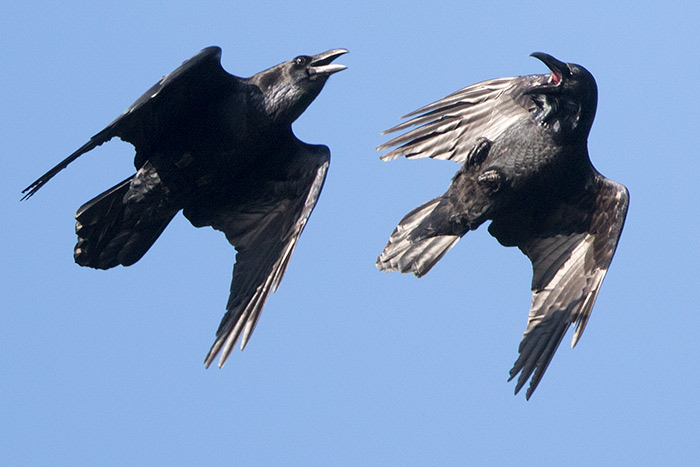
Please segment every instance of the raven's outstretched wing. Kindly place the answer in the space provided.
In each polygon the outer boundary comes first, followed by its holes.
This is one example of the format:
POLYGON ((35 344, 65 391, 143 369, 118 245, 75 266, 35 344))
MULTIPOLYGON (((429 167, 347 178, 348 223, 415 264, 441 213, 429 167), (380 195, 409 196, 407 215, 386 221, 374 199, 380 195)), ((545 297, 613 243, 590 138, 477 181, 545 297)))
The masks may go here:
POLYGON ((542 224, 546 230, 518 241, 518 246, 530 259, 533 265, 532 300, 527 327, 519 347, 519 356, 510 372, 510 381, 520 373, 515 390, 516 394, 532 375, 526 395, 528 399, 536 388, 569 326, 575 322, 576 328, 572 341, 572 348, 578 342, 586 325, 599 290, 615 251, 625 220, 630 196, 624 186, 596 174, 595 178, 590 187, 576 205, 564 204, 551 212, 542 224))
POLYGON ((442 99, 421 108, 403 117, 415 117, 383 132, 384 134, 403 130, 417 125, 417 127, 377 147, 379 151, 399 146, 380 157, 384 160, 389 160, 404 156, 408 158, 420 158, 427 157, 454 161, 461 164, 480 137, 493 141, 510 126, 522 117, 527 117, 530 111, 535 105, 526 92, 535 86, 546 82, 548 75, 530 75, 517 77, 491 79, 468 86, 442 99))
POLYGON ((299 142, 297 146, 297 154, 291 156, 300 162, 295 172, 285 181, 271 182, 265 187, 266 193, 263 197, 217 212, 211 226, 225 233, 228 240, 237 250, 230 295, 226 313, 217 332, 217 337, 205 360, 207 368, 221 351, 219 367, 223 366, 237 340, 241 336, 241 349, 245 346, 255 326, 269 293, 277 289, 302 231, 317 201, 324 182, 330 159, 330 152, 326 146, 314 146, 299 142))
MULTIPOLYGON (((220 47, 209 47, 187 60, 177 69, 163 77, 110 124, 77 150, 22 191, 25 195, 22 199, 29 198, 55 175, 80 156, 115 137, 119 137, 123 140, 131 143, 137 148, 137 159, 139 152, 148 152, 149 146, 148 142, 156 140, 158 135, 169 128, 173 119, 179 115, 195 113, 202 103, 210 102, 239 85, 239 79, 227 73, 220 64, 221 52, 220 47)), ((144 161, 136 164, 138 170, 144 161)))

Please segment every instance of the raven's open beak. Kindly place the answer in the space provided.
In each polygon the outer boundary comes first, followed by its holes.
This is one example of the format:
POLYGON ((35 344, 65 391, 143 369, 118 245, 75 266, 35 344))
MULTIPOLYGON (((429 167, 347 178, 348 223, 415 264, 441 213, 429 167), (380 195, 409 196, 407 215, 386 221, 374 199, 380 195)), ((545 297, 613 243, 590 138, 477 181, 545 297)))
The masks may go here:
POLYGON ((570 72, 567 64, 558 60, 552 56, 548 54, 540 52, 534 52, 529 55, 542 61, 552 72, 552 76, 550 84, 556 86, 561 82, 563 77, 570 77, 570 72))
POLYGON ((332 49, 311 57, 311 61, 308 67, 309 72, 312 78, 316 75, 328 76, 332 74, 343 70, 347 68, 346 66, 338 64, 332 64, 331 62, 340 56, 349 52, 345 49, 332 49))

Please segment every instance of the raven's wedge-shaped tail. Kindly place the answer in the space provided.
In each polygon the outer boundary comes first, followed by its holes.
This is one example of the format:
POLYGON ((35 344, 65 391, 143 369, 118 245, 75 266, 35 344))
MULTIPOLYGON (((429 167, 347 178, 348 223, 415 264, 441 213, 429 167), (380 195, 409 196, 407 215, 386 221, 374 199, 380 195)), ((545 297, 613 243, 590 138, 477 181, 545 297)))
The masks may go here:
POLYGON ((75 260, 79 265, 100 269, 108 269, 119 265, 128 266, 138 261, 148 250, 167 226, 179 209, 167 207, 163 190, 160 183, 144 192, 141 182, 140 172, 94 198, 79 208, 76 214, 76 232, 78 239, 74 253, 75 260))
POLYGON ((483 180, 478 170, 489 153, 491 142, 485 138, 479 138, 468 154, 462 166, 453 178, 452 183, 446 193, 427 202, 407 214, 397 226, 376 263, 378 268, 389 271, 397 270, 403 273, 411 272, 418 277, 425 275, 447 252, 463 236, 469 231, 478 228, 487 218, 493 207, 491 183, 483 180))
POLYGON ((390 271, 410 272, 419 277, 425 275, 449 250, 462 237, 458 235, 436 235, 432 231, 430 235, 425 231, 426 219, 435 211, 443 197, 438 197, 420 206, 407 214, 399 223, 378 259, 376 264, 379 269, 390 271))

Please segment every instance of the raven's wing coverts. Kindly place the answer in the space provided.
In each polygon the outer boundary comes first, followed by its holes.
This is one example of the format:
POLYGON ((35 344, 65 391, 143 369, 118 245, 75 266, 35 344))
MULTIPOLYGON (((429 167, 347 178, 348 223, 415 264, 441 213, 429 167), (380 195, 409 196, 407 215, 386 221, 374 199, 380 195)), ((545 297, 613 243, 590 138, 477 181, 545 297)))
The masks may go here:
MULTIPOLYGON (((532 375, 526 395, 528 399, 535 390, 560 343, 571 324, 577 324, 571 346, 575 346, 583 333, 601 285, 612 259, 625 221, 629 200, 628 190, 622 185, 598 175, 580 200, 580 205, 565 204, 547 214, 552 218, 559 217, 563 223, 558 225, 558 230, 523 238, 518 243, 519 248, 529 257, 533 265, 532 302, 526 329, 519 347, 519 357, 510 372, 510 380, 520 373, 515 390, 516 394, 532 375), (581 224, 590 226, 584 231, 575 228, 581 224)), ((548 226, 553 224, 548 220, 542 219, 548 226)))
POLYGON ((205 360, 207 368, 221 351, 219 366, 223 366, 237 340, 241 336, 241 350, 245 346, 255 326, 269 293, 276 290, 283 275, 299 238, 317 201, 325 179, 330 160, 330 152, 326 146, 315 146, 299 143, 294 157, 306 162, 299 168, 298 179, 280 182, 271 181, 266 189, 267 196, 245 204, 233 206, 216 213, 212 222, 212 227, 225 233, 228 240, 237 250, 230 295, 226 313, 217 332, 217 338, 205 360))
POLYGON ((377 147, 378 151, 396 147, 382 156, 382 160, 390 160, 403 156, 410 158, 429 158, 449 160, 462 163, 479 138, 484 138, 493 141, 515 122, 528 115, 533 103, 522 91, 545 81, 544 75, 532 75, 487 80, 468 86, 433 103, 416 110, 405 116, 413 118, 383 132, 385 134, 405 130, 412 127, 417 127, 377 147))
POLYGON ((150 150, 150 142, 158 138, 159 134, 168 129, 170 123, 174 117, 183 113, 192 113, 197 111, 201 104, 220 97, 231 91, 237 86, 238 78, 227 73, 221 66, 221 49, 215 46, 204 49, 186 61, 174 71, 164 76, 130 106, 118 117, 77 150, 23 190, 25 200, 30 197, 59 172, 80 156, 115 137, 133 144, 137 151, 137 170, 144 163, 138 159, 139 152, 150 150))

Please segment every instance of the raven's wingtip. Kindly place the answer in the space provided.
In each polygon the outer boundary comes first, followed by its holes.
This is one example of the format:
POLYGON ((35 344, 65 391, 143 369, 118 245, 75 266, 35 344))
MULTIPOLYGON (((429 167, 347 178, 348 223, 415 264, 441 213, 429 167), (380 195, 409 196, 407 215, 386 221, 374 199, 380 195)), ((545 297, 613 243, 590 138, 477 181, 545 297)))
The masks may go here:
POLYGON ((28 199, 32 197, 41 186, 36 183, 35 182, 20 192, 24 195, 20 200, 20 202, 28 199))
MULTIPOLYGON (((399 157, 400 156, 396 154, 395 151, 390 152, 381 156, 380 155, 380 160, 384 162, 390 161, 395 159, 399 157)), ((382 148, 383 149, 378 149, 380 150, 384 149, 382 148)))
POLYGON ((215 358, 215 354, 212 354, 212 350, 210 350, 204 360, 205 369, 209 369, 215 358))
POLYGON ((533 387, 531 384, 527 391, 525 397, 526 397, 526 401, 529 401, 536 388, 536 386, 533 387))

